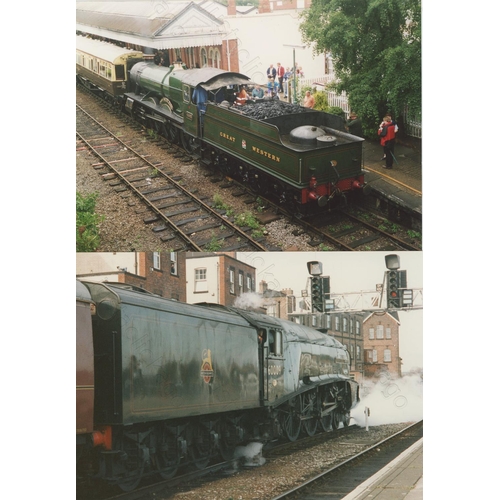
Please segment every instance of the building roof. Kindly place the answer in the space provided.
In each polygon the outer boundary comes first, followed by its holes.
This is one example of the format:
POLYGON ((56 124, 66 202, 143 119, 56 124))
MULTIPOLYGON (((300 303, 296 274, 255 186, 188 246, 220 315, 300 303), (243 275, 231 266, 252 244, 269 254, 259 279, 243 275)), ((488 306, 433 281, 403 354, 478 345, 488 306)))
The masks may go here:
POLYGON ((121 41, 158 49, 177 48, 211 45, 220 45, 223 39, 234 38, 228 35, 226 26, 222 20, 217 17, 219 12, 215 9, 207 10, 214 2, 204 2, 202 7, 191 1, 170 1, 154 2, 146 1, 77 2, 76 15, 76 29, 80 31, 121 41))
MULTIPOLYGON (((400 324, 399 316, 397 311, 388 311, 383 315, 388 315, 392 317, 393 320, 400 324)), ((374 313, 376 312, 367 312, 364 317, 363 322, 365 322, 369 319, 376 314, 380 316, 380 312, 374 313)))

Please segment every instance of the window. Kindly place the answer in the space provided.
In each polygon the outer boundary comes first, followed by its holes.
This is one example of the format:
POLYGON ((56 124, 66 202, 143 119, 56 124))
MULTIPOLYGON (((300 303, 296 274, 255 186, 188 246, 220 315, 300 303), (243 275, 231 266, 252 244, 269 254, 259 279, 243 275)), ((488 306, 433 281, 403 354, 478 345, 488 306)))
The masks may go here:
POLYGON ((194 291, 195 293, 202 292, 208 292, 207 269, 205 268, 198 268, 196 269, 195 270, 195 276, 194 291))
POLYGON ((331 315, 326 315, 326 328, 329 329, 331 328, 331 315))
POLYGON ((243 294, 244 275, 242 271, 239 271, 238 276, 238 293, 239 295, 243 294))
POLYGON ((386 339, 391 339, 391 329, 392 328, 388 327, 386 329, 386 339))
POLYGON ((356 360, 360 360, 360 356, 361 358, 360 353, 361 355, 360 350, 360 346, 356 346, 356 360))
POLYGON ((384 352, 384 362, 391 362, 391 350, 389 349, 385 349, 384 352))
POLYGON ((177 252, 170 252, 170 274, 173 275, 177 276, 178 274, 177 252))
POLYGON ((354 332, 353 327, 353 320, 352 318, 348 321, 350 321, 350 333, 352 334, 354 332))
POLYGON ((339 316, 336 315, 335 318, 335 331, 340 331, 340 320, 339 316))
POLYGON ((377 325, 376 334, 376 338, 379 339, 383 339, 384 337, 384 330, 383 325, 377 325))
POLYGON ((250 275, 248 274, 247 273, 246 280, 246 288, 247 292, 251 292, 252 290, 252 279, 250 275))
POLYGON ((231 294, 235 294, 235 272, 234 268, 230 268, 229 273, 229 290, 231 294))
POLYGON ((158 270, 161 269, 160 252, 153 252, 153 268, 158 270))
POLYGON ((269 354, 276 356, 282 356, 282 331, 278 330, 269 330, 268 334, 269 346, 269 354))
POLYGON ((266 308, 266 312, 268 316, 276 317, 276 304, 268 304, 266 308))
POLYGON ((360 333, 360 324, 359 320, 356 320, 356 335, 360 335, 361 331, 360 333))
POLYGON ((312 316, 312 326, 317 326, 317 316, 313 315, 312 316))
POLYGON ((373 361, 374 363, 378 362, 378 356, 377 351, 375 348, 372 352, 373 356, 372 355, 373 361))
POLYGON ((374 328, 369 328, 369 339, 374 339, 374 328))
POLYGON ((205 48, 201 48, 200 55, 201 63, 201 67, 206 67, 207 65, 207 53, 205 48))
POLYGON ((115 68, 115 79, 118 80, 125 80, 125 74, 124 65, 116 65, 115 68))
POLYGON ((345 332, 347 332, 347 318, 344 317, 343 320, 343 327, 342 331, 345 332))

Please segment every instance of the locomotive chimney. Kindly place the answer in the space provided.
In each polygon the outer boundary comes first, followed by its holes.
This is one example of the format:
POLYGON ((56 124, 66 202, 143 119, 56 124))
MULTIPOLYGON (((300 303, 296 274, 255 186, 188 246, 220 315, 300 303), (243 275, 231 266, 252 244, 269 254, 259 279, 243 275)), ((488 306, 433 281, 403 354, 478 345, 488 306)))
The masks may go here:
POLYGON ((236 10, 236 0, 230 0, 228 1, 227 14, 228 16, 232 16, 236 15, 237 11, 236 10))
POLYGON ((150 47, 143 47, 143 56, 144 60, 153 60, 154 58, 154 50, 150 47))

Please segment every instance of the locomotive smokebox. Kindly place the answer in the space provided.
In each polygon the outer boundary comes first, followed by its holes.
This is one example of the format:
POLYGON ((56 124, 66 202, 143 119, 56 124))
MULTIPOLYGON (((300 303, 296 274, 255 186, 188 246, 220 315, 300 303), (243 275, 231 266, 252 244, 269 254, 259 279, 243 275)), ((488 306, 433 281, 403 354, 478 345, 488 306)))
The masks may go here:
POLYGON ((316 144, 318 138, 326 135, 325 130, 319 127, 305 125, 307 126, 301 126, 291 130, 289 138, 291 142, 299 144, 316 144))

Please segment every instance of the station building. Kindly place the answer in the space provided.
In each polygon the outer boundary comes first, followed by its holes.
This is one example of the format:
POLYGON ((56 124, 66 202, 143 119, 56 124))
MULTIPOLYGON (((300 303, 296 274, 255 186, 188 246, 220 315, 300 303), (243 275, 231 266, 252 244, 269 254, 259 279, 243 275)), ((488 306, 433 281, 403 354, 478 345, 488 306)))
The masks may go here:
POLYGON ((78 279, 102 282, 117 282, 134 286, 163 297, 185 302, 186 298, 185 278, 186 274, 186 258, 184 253, 168 252, 105 252, 88 253, 76 253, 76 278, 78 279))

